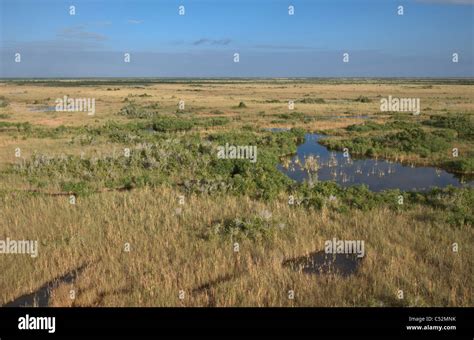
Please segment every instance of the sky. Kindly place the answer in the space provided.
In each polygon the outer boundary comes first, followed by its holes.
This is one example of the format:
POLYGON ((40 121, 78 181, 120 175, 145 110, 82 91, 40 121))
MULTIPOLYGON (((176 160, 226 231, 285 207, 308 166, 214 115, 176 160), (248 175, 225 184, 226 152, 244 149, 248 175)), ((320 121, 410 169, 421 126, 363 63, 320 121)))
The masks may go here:
POLYGON ((474 0, 186 0, 0 0, 0 78, 83 77, 474 77, 474 0), (343 63, 343 53, 349 53, 349 63, 343 63), (452 63, 453 53, 458 53, 458 63, 452 63), (130 53, 130 62, 124 62, 124 53, 130 53), (294 16, 288 13, 288 6, 294 6, 294 16), (70 15, 70 5, 75 5, 75 15, 70 15), (397 14, 399 5, 403 6, 404 15, 397 14), (178 15, 181 4, 185 10, 185 15, 178 15), (234 53, 239 53, 239 63, 234 62, 234 53), (21 54, 21 62, 15 62, 16 53, 21 54))

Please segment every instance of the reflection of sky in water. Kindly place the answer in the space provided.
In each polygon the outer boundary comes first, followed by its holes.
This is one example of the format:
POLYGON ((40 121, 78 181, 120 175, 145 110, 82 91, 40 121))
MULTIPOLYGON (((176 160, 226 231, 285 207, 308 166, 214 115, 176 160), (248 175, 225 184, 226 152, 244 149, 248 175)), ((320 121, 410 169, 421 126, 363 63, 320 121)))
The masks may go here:
MULTIPOLYGON (((348 162, 348 158, 344 157, 343 152, 330 152, 316 141, 323 136, 316 134, 306 134, 305 143, 297 147, 297 155, 292 158, 290 168, 293 167, 295 159, 299 158, 300 162, 304 164, 304 156, 319 156, 318 161, 320 168, 317 174, 317 180, 322 181, 333 180, 345 187, 356 184, 364 184, 374 191, 380 191, 386 189, 415 190, 420 191, 428 189, 431 187, 444 187, 449 185, 456 186, 474 186, 474 181, 471 180, 464 184, 454 175, 443 170, 432 167, 413 167, 399 163, 385 161, 372 159, 353 159, 348 162), (331 155, 333 155, 332 159, 337 161, 337 165, 331 167, 327 166, 331 159, 331 155)), ((293 170, 286 169, 279 164, 278 169, 293 179, 300 182, 308 179, 308 173, 303 169, 295 165, 293 170)))
POLYGON ((29 106, 29 111, 36 112, 51 112, 56 111, 56 106, 47 106, 44 105, 40 106, 29 106))

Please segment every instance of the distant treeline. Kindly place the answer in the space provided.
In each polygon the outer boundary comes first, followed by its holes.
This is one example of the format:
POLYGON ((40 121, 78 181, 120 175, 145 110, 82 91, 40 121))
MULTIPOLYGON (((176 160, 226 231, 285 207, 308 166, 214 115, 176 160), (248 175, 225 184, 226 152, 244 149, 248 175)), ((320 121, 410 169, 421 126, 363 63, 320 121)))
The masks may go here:
POLYGON ((249 83, 290 84, 301 83, 340 84, 359 84, 363 83, 370 84, 403 84, 408 83, 411 85, 415 84, 424 85, 428 84, 433 85, 441 85, 445 84, 458 85, 474 85, 474 78, 373 78, 86 78, 73 78, 69 79, 63 78, 35 78, 31 79, 9 78, 2 78, 0 82, 9 82, 19 85, 26 84, 31 85, 72 87, 77 86, 118 85, 145 85, 173 83, 186 84, 197 84, 201 83, 218 84, 249 83))

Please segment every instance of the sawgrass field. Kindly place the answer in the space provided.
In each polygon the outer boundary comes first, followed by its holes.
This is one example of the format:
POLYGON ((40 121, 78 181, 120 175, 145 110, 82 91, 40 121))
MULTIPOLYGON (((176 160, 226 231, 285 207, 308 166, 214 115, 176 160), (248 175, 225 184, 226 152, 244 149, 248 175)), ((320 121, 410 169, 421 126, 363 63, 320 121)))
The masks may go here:
POLYGON ((473 80, 307 79, 85 79, 77 80, 0 80, 0 240, 37 240, 38 255, 0 253, 0 305, 73 306, 473 306, 474 246, 474 190, 472 186, 446 187, 420 192, 394 189, 375 192, 362 185, 343 187, 333 182, 297 183, 277 169, 283 156, 294 154, 309 131, 329 135, 322 143, 335 152, 348 148, 354 156, 384 159, 409 165, 435 167, 457 175, 463 183, 471 183, 474 172, 474 84, 473 80), (346 265, 311 262, 312 254, 324 252, 326 240, 364 240, 364 257, 350 258, 346 265), (380 111, 380 99, 389 97, 420 98, 420 114, 380 111), (244 159, 218 159, 216 149, 224 144, 257 146, 258 156, 255 164, 244 159), (94 98, 95 112, 55 110, 56 98, 94 98), (289 196, 296 198, 296 203, 289 204, 289 196))

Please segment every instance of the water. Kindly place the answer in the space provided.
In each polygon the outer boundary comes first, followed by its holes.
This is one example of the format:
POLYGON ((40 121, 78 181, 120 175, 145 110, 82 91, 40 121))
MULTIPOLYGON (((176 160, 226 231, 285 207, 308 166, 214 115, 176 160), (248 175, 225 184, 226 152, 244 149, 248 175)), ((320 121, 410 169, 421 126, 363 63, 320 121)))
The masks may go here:
POLYGON ((291 178, 299 182, 315 180, 322 181, 332 180, 344 187, 359 184, 365 184, 373 191, 381 191, 387 189, 399 189, 405 191, 424 191, 434 187, 445 187, 449 185, 457 187, 466 186, 474 187, 474 182, 472 178, 466 179, 434 167, 416 167, 395 162, 367 158, 359 159, 344 157, 343 152, 332 152, 318 142, 319 138, 327 137, 319 134, 306 134, 304 143, 298 146, 296 155, 283 161, 278 165, 278 169, 291 178), (314 172, 308 172, 304 166, 311 167, 311 159, 307 161, 309 156, 315 157, 319 166, 318 170, 314 172))
POLYGON ((39 106, 29 106, 29 110, 33 112, 52 112, 56 111, 56 106, 52 106, 43 105, 39 106))

